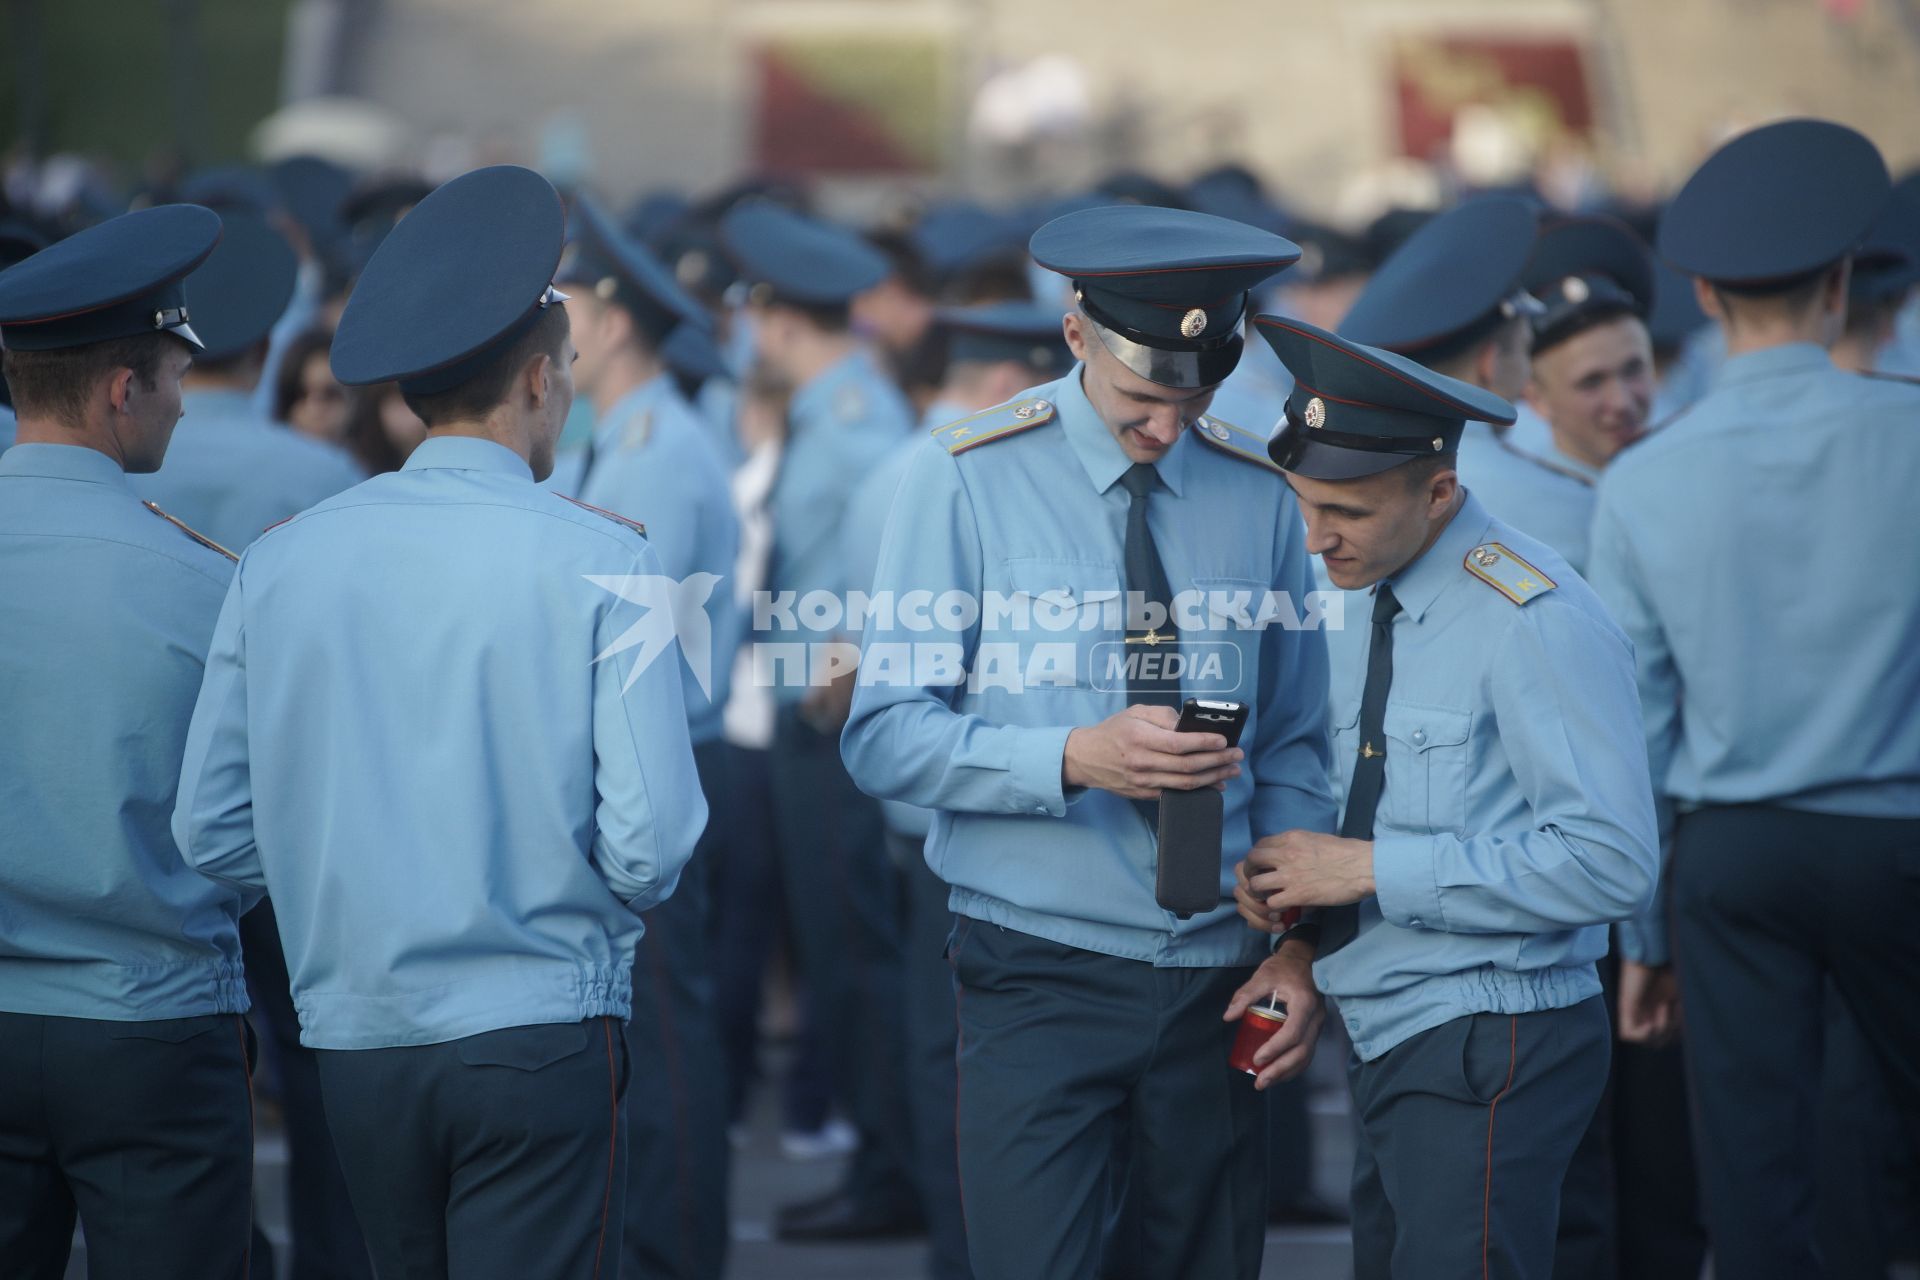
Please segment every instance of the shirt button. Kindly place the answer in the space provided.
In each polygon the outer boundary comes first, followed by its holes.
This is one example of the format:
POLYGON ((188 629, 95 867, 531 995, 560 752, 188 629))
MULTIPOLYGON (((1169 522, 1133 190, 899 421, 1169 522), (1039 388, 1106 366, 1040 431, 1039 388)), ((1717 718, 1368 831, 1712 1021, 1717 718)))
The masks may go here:
POLYGON ((1036 806, 1034 812, 1039 815, 1046 815, 1048 811, 1044 805, 1036 806))
POLYGON ((1423 744, 1426 740, 1426 735, 1423 729, 1415 729, 1411 735, 1411 741, 1417 745, 1423 744))

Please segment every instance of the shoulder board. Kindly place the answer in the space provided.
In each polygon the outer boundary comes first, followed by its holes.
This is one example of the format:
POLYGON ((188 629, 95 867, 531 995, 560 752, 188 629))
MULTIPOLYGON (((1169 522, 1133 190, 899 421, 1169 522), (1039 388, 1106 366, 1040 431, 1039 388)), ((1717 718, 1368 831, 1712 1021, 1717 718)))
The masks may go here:
POLYGON ((622 452, 630 452, 643 448, 650 440, 653 424, 653 410, 647 409, 630 417, 620 430, 619 447, 622 452))
POLYGON ((1589 488, 1595 487, 1596 482, 1593 478, 1574 469, 1537 454, 1515 447, 1503 439, 1495 441, 1501 449, 1533 465, 1575 481, 1589 488))
POLYGON ((554 495, 576 506, 636 531, 644 537, 647 532, 646 527, 641 523, 606 509, 586 503, 570 496, 558 493, 554 495))
POLYGON ((1053 420, 1056 410, 1051 401, 1037 398, 1009 402, 934 429, 931 434, 952 455, 1043 425, 1053 420))
POLYGON ((1191 424, 1195 435, 1211 447, 1239 460, 1257 465, 1277 475, 1285 474, 1271 459, 1266 450, 1266 442, 1252 433, 1210 415, 1202 415, 1191 424))
POLYGON ((226 558, 229 562, 237 562, 238 555, 196 531, 177 518, 166 512, 151 501, 144 501, 143 506, 180 530, 196 542, 226 558))
POLYGON ((1488 542, 1474 548, 1464 557, 1464 566, 1470 573, 1496 590, 1516 605, 1523 605, 1555 588, 1558 583, 1500 543, 1488 542))
POLYGON ((1862 370, 1859 375, 1870 379, 1903 383, 1911 385, 1920 386, 1920 377, 1891 372, 1872 370, 1862 370))

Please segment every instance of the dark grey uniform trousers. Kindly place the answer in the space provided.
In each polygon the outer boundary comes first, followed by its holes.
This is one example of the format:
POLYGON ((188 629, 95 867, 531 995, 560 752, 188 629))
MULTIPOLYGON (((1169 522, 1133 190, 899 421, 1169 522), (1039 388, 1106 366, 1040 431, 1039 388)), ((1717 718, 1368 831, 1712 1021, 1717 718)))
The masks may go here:
MULTIPOLYGON (((718 1280, 724 1268, 729 1232, 727 1203, 729 1163, 727 1073, 717 1019, 712 959, 711 888, 718 855, 720 825, 711 818, 671 897, 645 914, 645 932, 636 950, 627 1043, 638 1093, 627 1108, 629 1155, 622 1275, 627 1280, 718 1280)), ((725 807, 723 743, 697 744, 693 753, 711 814, 725 807)))
POLYGON ((956 1127, 957 1074, 956 1069, 957 1021, 952 973, 944 956, 955 918, 948 909, 949 887, 932 872, 924 859, 924 838, 888 830, 887 841, 909 889, 905 953, 907 1061, 917 1179, 930 1236, 930 1280, 967 1280, 971 1277, 959 1184, 956 1127))
POLYGON ((622 1106, 628 1075, 624 1033, 618 1018, 597 1018, 581 1022, 509 1028, 433 1045, 317 1053, 327 1114, 348 1184, 380 1280, 587 1280, 618 1275, 627 1148, 622 1106))
MULTIPOLYGON (((1553 1280, 1699 1280, 1706 1254, 1706 1237, 1700 1214, 1681 1046, 1651 1047, 1614 1040, 1609 1079, 1594 1116, 1575 1153, 1564 1182, 1553 1280)), ((1611 953, 1599 963, 1605 1008, 1610 1018, 1616 1005, 1618 961, 1611 953)))
POLYGON ((836 1094, 862 1139, 844 1190, 856 1199, 873 1202, 913 1196, 913 1172, 902 1019, 901 941, 903 910, 900 876, 887 857, 880 806, 856 788, 841 759, 837 735, 822 734, 801 720, 796 707, 782 706, 778 714, 770 775, 779 825, 776 840, 790 929, 808 992, 807 1016, 826 1052, 836 1094))
POLYGON ((1251 1280, 1259 1274, 1267 1208, 1262 1104, 1249 1079, 1227 1066, 1235 1028, 1221 1014, 1252 968, 1164 968, 1083 950, 960 916, 949 949, 957 983, 959 1022, 959 1162, 971 1262, 979 1280, 1084 1280, 1093 1276, 1251 1280), (1115 1163, 1116 1139, 1125 1134, 1125 1158, 1115 1163), (1108 1209, 1123 1207, 1107 1230, 1108 1209), (1120 1170, 1128 1184, 1111 1185, 1120 1170))
POLYGON ((1676 830, 1671 880, 1675 960, 1685 1006, 1689 1070, 1699 1127, 1697 1153, 1716 1274, 1724 1280, 1823 1275, 1816 1239, 1815 1175, 1820 1153, 1819 1105, 1827 984, 1844 1000, 1884 1079, 1897 1130, 1912 1144, 1920 1131, 1920 917, 1920 820, 1858 819, 1751 804, 1683 814, 1676 830))
POLYGON ((58 1280, 66 1271, 77 1210, 86 1237, 88 1273, 92 1280, 236 1280, 248 1274, 253 1160, 249 1071, 252 1049, 243 1017, 227 1014, 134 1023, 0 1012, 0 1274, 11 1280, 58 1280))
POLYGON ((1609 1059, 1609 1022, 1598 996, 1568 1008, 1516 1015, 1484 1013, 1461 1017, 1409 1038, 1372 1062, 1349 1061, 1349 1078, 1360 1128, 1353 1184, 1353 1238, 1356 1280, 1418 1277, 1422 1280, 1547 1280, 1552 1275, 1562 1182, 1605 1085, 1609 1059))

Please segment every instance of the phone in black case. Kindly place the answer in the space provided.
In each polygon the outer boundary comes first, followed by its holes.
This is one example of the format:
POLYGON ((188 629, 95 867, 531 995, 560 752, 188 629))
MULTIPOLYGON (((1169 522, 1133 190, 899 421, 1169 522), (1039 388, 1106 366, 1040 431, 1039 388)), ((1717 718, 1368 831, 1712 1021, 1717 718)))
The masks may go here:
POLYGON ((1246 704, 1233 701, 1187 698, 1184 704, 1176 728, 1177 732, 1207 732, 1220 734, 1225 737, 1229 748, 1236 747, 1250 711, 1246 704))

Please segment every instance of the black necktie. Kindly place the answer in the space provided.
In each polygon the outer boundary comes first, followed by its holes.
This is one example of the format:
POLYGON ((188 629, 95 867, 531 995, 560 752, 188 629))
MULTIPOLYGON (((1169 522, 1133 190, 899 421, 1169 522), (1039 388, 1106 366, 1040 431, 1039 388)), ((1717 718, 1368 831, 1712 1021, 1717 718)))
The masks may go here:
MULTIPOLYGON (((1386 749, 1384 715, 1392 678, 1392 621, 1401 608, 1389 585, 1383 583, 1376 589, 1366 675, 1359 719, 1359 747, 1340 830, 1342 838, 1372 840, 1375 815, 1384 784, 1386 749)), ((1351 940, 1357 928, 1357 903, 1324 909, 1320 914, 1321 932, 1318 954, 1325 956, 1351 940)))
POLYGON ((1130 495, 1124 550, 1128 606, 1125 621, 1125 649, 1128 660, 1128 703, 1162 705, 1178 710, 1181 694, 1180 679, 1163 674, 1177 666, 1178 640, 1171 614, 1172 593, 1147 522, 1148 495, 1158 475, 1152 464, 1136 463, 1123 474, 1120 482, 1130 495), (1148 606, 1135 615, 1135 602, 1148 606), (1149 627, 1146 612, 1157 614, 1149 627))

